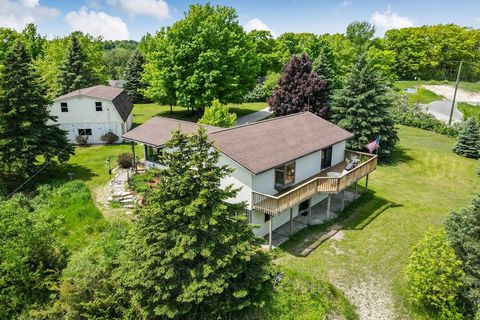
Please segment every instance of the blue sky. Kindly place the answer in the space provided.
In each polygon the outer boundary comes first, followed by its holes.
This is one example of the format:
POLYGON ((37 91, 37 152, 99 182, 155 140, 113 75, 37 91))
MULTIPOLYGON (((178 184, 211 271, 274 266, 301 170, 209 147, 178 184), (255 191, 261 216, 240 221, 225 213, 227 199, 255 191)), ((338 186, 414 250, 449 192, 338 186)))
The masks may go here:
MULTIPOLYGON (((247 29, 269 29, 275 36, 287 31, 300 32, 329 33, 344 32, 347 25, 354 20, 362 20, 369 21, 377 26, 378 35, 382 35, 386 29, 441 23, 455 23, 460 25, 480 28, 480 1, 476 0, 425 1, 417 0, 390 1, 344 0, 255 0, 235 0, 233 1, 210 1, 210 3, 232 6, 237 9, 240 23, 247 29)), ((41 33, 49 37, 62 36, 74 30, 79 30, 90 33, 96 36, 100 35, 107 39, 131 39, 138 40, 147 32, 153 33, 162 26, 170 25, 177 20, 182 18, 190 3, 205 3, 205 1, 147 0, 64 0, 59 1, 49 0, 0 0, 0 26, 20 29, 28 22, 36 22, 41 33)))

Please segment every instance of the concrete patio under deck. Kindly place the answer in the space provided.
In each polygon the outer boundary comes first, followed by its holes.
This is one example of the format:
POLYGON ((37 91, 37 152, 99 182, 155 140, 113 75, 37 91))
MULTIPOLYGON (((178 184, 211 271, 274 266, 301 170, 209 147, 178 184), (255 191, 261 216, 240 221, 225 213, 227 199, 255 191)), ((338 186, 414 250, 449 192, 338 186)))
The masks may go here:
MULTIPOLYGON (((336 217, 342 210, 342 192, 332 195, 331 202, 331 209, 330 216, 327 218, 327 206, 328 198, 327 198, 313 206, 312 209, 311 225, 316 225, 321 224, 328 220, 336 217)), ((290 220, 288 222, 279 227, 272 232, 272 246, 277 247, 289 239, 290 233, 290 220)), ((308 214, 304 216, 301 214, 293 218, 292 235, 307 227, 308 225, 308 214)), ((354 201, 354 192, 345 190, 345 207, 354 201)), ((268 247, 268 234, 264 237, 267 242, 266 246, 268 247)), ((360 196, 357 193, 357 198, 360 196)))

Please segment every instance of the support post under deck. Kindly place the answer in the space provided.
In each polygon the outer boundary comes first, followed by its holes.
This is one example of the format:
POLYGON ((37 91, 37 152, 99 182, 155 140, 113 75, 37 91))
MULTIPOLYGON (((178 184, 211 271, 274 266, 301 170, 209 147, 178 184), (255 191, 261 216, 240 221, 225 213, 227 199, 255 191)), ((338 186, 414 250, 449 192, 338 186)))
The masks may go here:
POLYGON ((345 188, 342 192, 341 208, 342 213, 344 211, 345 203, 345 188))
POLYGON ((289 235, 291 236, 293 232, 293 208, 294 207, 290 208, 290 224, 289 235))
POLYGON ((312 218, 312 213, 311 198, 309 201, 308 216, 308 225, 311 225, 312 221, 311 222, 312 218))
POLYGON ((366 178, 365 188, 368 189, 369 173, 368 175, 367 173, 366 178))
POLYGON ((331 203, 331 196, 332 198, 331 194, 328 195, 327 206, 327 219, 331 218, 330 217, 331 203))
POLYGON ((272 250, 272 224, 273 216, 271 216, 269 220, 269 250, 272 250))
POLYGON ((359 182, 355 181, 355 187, 354 196, 354 200, 358 199, 357 198, 358 190, 358 183, 359 182))

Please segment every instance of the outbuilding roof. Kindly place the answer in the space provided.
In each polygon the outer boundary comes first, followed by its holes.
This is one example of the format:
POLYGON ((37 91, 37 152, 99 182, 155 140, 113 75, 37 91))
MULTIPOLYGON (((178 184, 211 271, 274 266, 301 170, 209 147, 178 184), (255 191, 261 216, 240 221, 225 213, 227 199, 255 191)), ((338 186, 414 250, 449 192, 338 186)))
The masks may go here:
MULTIPOLYGON (((139 126, 124 134, 122 137, 126 140, 139 142, 157 147, 163 146, 167 140, 171 138, 172 131, 180 128, 183 132, 187 132, 189 133, 194 132, 199 128, 199 124, 192 122, 156 116, 139 126)), ((205 125, 203 127, 210 133, 225 129, 223 128, 205 125)))
MULTIPOLYGON (((274 118, 245 125, 226 129, 217 127, 205 126, 210 138, 225 155, 251 172, 257 174, 345 140, 352 137, 351 133, 309 112, 305 112, 292 115, 274 118)), ((125 139, 155 146, 162 146, 170 137, 171 131, 179 127, 182 131, 191 132, 197 130, 198 124, 190 122, 160 117, 156 117, 123 135, 125 139)))
POLYGON ((292 115, 274 118, 241 126, 231 128, 216 132, 209 135, 219 149, 227 156, 253 173, 257 174, 327 147, 352 137, 351 133, 309 112, 303 112, 292 115))
POLYGON ((58 97, 53 101, 58 101, 67 99, 79 96, 84 96, 106 100, 112 101, 112 102, 123 121, 126 121, 133 108, 133 104, 130 100, 126 91, 120 88, 102 85, 97 85, 91 87, 79 89, 58 97))

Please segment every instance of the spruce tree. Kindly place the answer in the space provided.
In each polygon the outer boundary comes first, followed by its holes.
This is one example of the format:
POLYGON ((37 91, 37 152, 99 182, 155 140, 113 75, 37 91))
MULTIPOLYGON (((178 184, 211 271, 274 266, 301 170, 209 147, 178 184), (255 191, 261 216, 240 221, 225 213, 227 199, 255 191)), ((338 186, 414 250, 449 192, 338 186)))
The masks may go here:
POLYGON ((160 171, 161 180, 145 196, 146 205, 140 210, 138 221, 127 240, 127 252, 118 271, 122 284, 130 298, 127 317, 133 318, 212 319, 224 319, 251 308, 260 308, 272 289, 272 277, 269 255, 259 250, 259 239, 254 236, 251 226, 245 222, 245 203, 230 203, 226 200, 234 198, 238 190, 231 186, 221 187, 221 179, 232 172, 227 166, 218 166, 219 152, 209 140, 203 128, 196 133, 188 134, 177 131, 173 132, 171 140, 166 143, 166 149, 173 151, 165 154, 163 161, 167 168, 160 171))
POLYGON ((72 91, 99 84, 99 80, 96 78, 95 73, 90 64, 88 55, 84 50, 76 34, 72 33, 69 47, 68 48, 66 58, 60 66, 58 78, 60 95, 68 93, 72 91))
POLYGON ((328 102, 333 94, 333 89, 337 88, 337 80, 335 76, 334 67, 334 59, 332 50, 326 42, 323 43, 319 51, 319 55, 313 62, 312 67, 313 71, 317 74, 319 78, 325 81, 325 90, 327 97, 328 102))
POLYGON ((46 124, 49 119, 53 120, 46 107, 52 103, 47 97, 45 87, 38 81, 39 77, 32 64, 31 58, 23 42, 18 39, 11 49, 7 52, 4 65, 0 74, 0 180, 29 177, 36 169, 40 156, 47 162, 54 159, 61 161, 66 161, 75 149, 67 140, 65 132, 56 126, 46 124))
POLYGON ((457 154, 466 157, 477 159, 480 155, 480 135, 479 126, 475 119, 476 118, 471 117, 465 121, 460 131, 455 144, 452 150, 457 154))
POLYGON ((141 103, 146 101, 143 92, 146 86, 142 81, 142 75, 144 68, 145 60, 143 56, 140 52, 136 51, 130 58, 125 71, 124 78, 126 82, 123 87, 125 89, 133 103, 141 103))
POLYGON ((283 67, 281 76, 279 80, 278 85, 273 91, 272 96, 267 100, 270 108, 276 116, 281 116, 305 111, 309 111, 321 117, 327 117, 328 112, 327 101, 326 82, 320 78, 316 73, 312 71, 312 65, 307 55, 303 54, 300 56, 294 55, 288 63, 283 67))
POLYGON ((380 138, 380 147, 378 151, 379 156, 384 159, 390 158, 398 138, 392 113, 392 109, 395 101, 393 93, 391 89, 378 71, 372 69, 367 59, 365 50, 358 58, 344 84, 342 89, 337 90, 334 94, 331 107, 332 119, 341 127, 353 133, 354 137, 347 142, 347 146, 352 149, 362 151, 366 151, 366 145, 377 138, 380 138))

